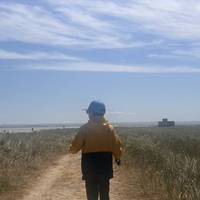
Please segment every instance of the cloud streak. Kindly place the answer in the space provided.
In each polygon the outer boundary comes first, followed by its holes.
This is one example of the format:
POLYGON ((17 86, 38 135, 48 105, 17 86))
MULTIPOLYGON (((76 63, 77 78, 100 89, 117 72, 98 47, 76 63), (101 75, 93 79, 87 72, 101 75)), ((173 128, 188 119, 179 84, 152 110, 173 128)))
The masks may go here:
POLYGON ((76 57, 65 55, 64 53, 52 52, 37 52, 21 53, 12 51, 8 51, 2 50, 0 48, 0 59, 17 60, 51 60, 63 60, 76 61, 80 61, 81 59, 76 57))
POLYGON ((117 1, 113 0, 109 1, 96 0, 95 2, 88 0, 69 1, 61 0, 56 1, 48 0, 51 4, 52 3, 58 10, 60 6, 63 10, 70 6, 74 10, 78 7, 97 17, 101 18, 101 16, 109 16, 113 18, 108 21, 121 33, 123 33, 122 29, 127 31, 124 31, 133 34, 138 31, 148 33, 152 35, 158 35, 169 38, 175 39, 200 40, 200 29, 199 25, 200 11, 200 3, 195 0, 188 1, 186 0, 171 0, 167 1, 163 0, 157 1, 145 0, 141 1, 139 0, 117 1))
POLYGON ((170 52, 164 53, 152 53, 147 56, 150 58, 168 58, 172 59, 170 58, 180 59, 184 58, 184 59, 186 58, 187 60, 191 59, 189 60, 199 59, 200 57, 200 49, 199 47, 189 46, 191 47, 183 48, 178 48, 175 50, 171 50, 170 52))
MULTIPOLYGON (((52 45, 57 45, 76 48, 117 48, 138 47, 142 47, 146 45, 145 41, 141 41, 130 38, 116 30, 112 23, 112 21, 99 19, 90 13, 86 13, 83 8, 69 7, 71 6, 65 7, 57 6, 49 4, 50 10, 44 7, 39 4, 35 5, 22 4, 11 1, 12 2, 0 4, 0 19, 1 17, 0 26, 1 26, 0 33, 0 41, 17 41, 29 43, 52 45)), ((149 41, 147 45, 152 44, 149 41)))
POLYGON ((0 27, 0 41, 17 41, 40 44, 53 45, 58 45, 68 47, 78 48, 82 47, 87 48, 128 48, 143 47, 151 45, 154 46, 158 44, 155 41, 166 39, 200 40, 200 29, 199 25, 200 13, 200 3, 194 0, 189 1, 183 0, 156 1, 144 0, 142 1, 138 0, 118 1, 114 0, 108 1, 98 0, 94 1, 86 0, 78 0, 74 1, 70 0, 47 0, 35 1, 33 5, 22 3, 12 0, 6 3, 3 1, 0 5, 0 27), (149 37, 140 37, 141 33, 149 37))
POLYGON ((199 68, 191 66, 181 66, 177 63, 172 66, 162 66, 161 60, 175 58, 176 60, 187 57, 193 59, 198 59, 200 54, 197 44, 200 44, 200 28, 199 24, 200 14, 200 3, 195 0, 188 1, 184 0, 171 0, 167 1, 161 0, 159 2, 155 0, 129 0, 125 1, 111 0, 110 1, 98 0, 93 1, 89 0, 40 0, 31 1, 9 0, 11 1, 2 0, 0 4, 0 43, 4 45, 8 43, 17 42, 18 46, 11 51, 5 50, 10 48, 2 46, 0 50, 0 59, 15 60, 33 60, 38 61, 67 60, 71 62, 67 63, 57 63, 52 64, 48 62, 41 64, 34 64, 31 63, 21 68, 37 70, 72 71, 115 72, 144 73, 199 73, 199 68), (117 65, 112 63, 117 63, 120 59, 127 59, 133 65, 117 65), (102 55, 109 54, 106 61, 96 54, 104 50, 102 55), (133 63, 145 63, 147 60, 155 64, 144 64, 136 65, 133 63), (111 57, 112 51, 114 51, 115 59, 111 57), (69 55, 64 54, 65 50, 71 54, 69 55), (99 61, 89 61, 90 58, 99 61), (83 58, 79 58, 83 51, 83 58), (188 50, 182 49, 187 46, 188 50), (139 58, 135 57, 140 53, 139 58), (139 47, 141 51, 137 51, 139 47), (184 47, 184 42, 187 43, 184 47), (109 64, 103 63, 109 62, 109 64))
POLYGON ((21 66, 20 68, 24 70, 38 70, 57 71, 61 71, 66 72, 70 71, 79 72, 105 72, 126 73, 145 73, 150 74, 150 73, 154 74, 165 73, 200 73, 200 68, 189 67, 185 66, 151 66, 131 65, 122 65, 106 64, 87 62, 73 62, 75 63, 71 63, 47 64, 49 65, 41 64, 33 64, 29 66, 27 65, 21 66))
POLYGON ((130 116, 135 116, 136 114, 137 113, 131 112, 126 112, 116 111, 114 112, 108 111, 107 114, 112 115, 117 115, 130 116))

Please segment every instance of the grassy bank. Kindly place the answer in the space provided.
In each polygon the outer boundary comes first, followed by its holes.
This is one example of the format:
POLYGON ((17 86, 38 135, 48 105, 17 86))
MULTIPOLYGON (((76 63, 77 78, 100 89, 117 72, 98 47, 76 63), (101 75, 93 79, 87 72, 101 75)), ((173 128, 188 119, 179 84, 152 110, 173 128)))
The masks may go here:
POLYGON ((125 157, 125 161, 129 160, 134 160, 141 172, 140 182, 146 191, 155 192, 160 195, 161 199, 180 200, 195 200, 200 199, 200 131, 200 127, 178 127, 176 128, 134 128, 120 129, 118 130, 123 136, 126 152, 125 157))
POLYGON ((0 135, 0 197, 4 196, 4 199, 14 199, 13 196, 15 192, 23 188, 30 180, 30 179, 46 166, 56 159, 60 156, 67 153, 68 144, 76 130, 72 129, 64 129, 62 130, 48 130, 32 133, 3 134, 0 135))

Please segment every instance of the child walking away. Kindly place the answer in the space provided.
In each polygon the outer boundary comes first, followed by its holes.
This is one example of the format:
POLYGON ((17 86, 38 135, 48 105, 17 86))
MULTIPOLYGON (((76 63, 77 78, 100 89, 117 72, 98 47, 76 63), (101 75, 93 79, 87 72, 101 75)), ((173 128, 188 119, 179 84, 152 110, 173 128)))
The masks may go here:
POLYGON ((87 123, 80 128, 71 145, 69 151, 71 153, 77 153, 80 149, 82 152, 81 166, 82 172, 82 179, 85 180, 86 192, 88 200, 98 200, 98 196, 101 200, 109 200, 109 181, 113 176, 113 155, 117 164, 120 165, 120 160, 122 152, 122 144, 120 139, 112 125, 107 121, 105 120, 104 116, 106 109, 104 104, 100 102, 96 101, 92 101, 86 111, 88 115, 89 119, 88 123, 87 123))

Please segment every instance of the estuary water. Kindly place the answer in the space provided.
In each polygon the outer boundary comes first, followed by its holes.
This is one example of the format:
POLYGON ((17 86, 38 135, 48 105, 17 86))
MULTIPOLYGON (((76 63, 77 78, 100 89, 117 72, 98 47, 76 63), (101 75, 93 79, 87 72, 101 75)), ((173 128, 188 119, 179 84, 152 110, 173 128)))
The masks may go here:
POLYGON ((37 131, 53 129, 57 129, 74 128, 78 128, 82 125, 78 124, 47 124, 42 125, 40 124, 35 124, 33 125, 1 125, 0 128, 0 133, 19 133, 24 132, 28 133, 37 131))

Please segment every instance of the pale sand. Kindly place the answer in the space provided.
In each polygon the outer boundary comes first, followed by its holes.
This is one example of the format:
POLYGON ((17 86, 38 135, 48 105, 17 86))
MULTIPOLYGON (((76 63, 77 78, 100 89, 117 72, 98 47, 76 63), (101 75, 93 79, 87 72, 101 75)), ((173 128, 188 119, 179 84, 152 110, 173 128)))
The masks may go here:
MULTIPOLYGON (((81 180, 80 161, 80 154, 76 155, 67 155, 61 158, 60 160, 56 162, 49 168, 33 183, 31 188, 28 187, 22 200, 86 200, 85 190, 84 185, 84 181, 81 180)), ((149 200, 154 198, 146 198, 137 182, 137 177, 138 175, 136 170, 132 169, 131 172, 126 170, 122 167, 114 166, 114 177, 111 181, 111 185, 110 192, 111 200, 149 200)))

